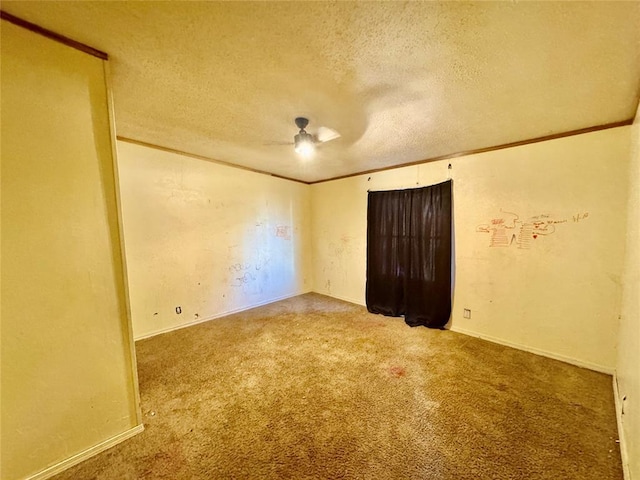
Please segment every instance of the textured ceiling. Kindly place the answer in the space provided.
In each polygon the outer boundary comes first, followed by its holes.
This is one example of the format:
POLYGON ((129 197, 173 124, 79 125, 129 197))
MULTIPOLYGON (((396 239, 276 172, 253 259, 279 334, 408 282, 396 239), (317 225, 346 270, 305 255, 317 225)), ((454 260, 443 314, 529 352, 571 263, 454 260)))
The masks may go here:
POLYGON ((640 90, 640 2, 134 2, 2 2, 2 10, 110 54, 118 136, 124 137, 309 182, 627 120, 634 116, 640 90), (310 117, 309 132, 321 125, 338 130, 343 137, 323 145, 311 160, 301 160, 287 144, 296 132, 293 118, 302 115, 310 117))

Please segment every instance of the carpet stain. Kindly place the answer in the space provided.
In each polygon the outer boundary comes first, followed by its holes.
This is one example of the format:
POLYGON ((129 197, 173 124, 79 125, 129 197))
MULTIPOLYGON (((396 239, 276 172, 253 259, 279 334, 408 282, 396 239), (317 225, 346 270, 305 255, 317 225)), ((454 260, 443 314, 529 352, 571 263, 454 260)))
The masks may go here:
POLYGON ((406 369, 400 366, 393 366, 389 369, 389 373, 394 377, 398 378, 403 377, 406 375, 406 369))

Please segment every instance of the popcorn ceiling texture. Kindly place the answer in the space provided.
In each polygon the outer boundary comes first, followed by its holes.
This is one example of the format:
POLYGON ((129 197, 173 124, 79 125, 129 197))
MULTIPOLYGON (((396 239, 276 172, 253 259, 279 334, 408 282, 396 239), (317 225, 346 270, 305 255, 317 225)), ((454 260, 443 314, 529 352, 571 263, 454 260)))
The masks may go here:
POLYGON ((254 479, 499 480, 622 480, 622 475, 610 376, 449 331, 410 328, 400 319, 368 314, 366 308, 315 294, 309 294, 137 342, 141 398, 146 431, 60 474, 56 479, 173 479, 254 479))
POLYGON ((107 52, 111 58, 118 135, 305 181, 312 181, 630 119, 637 108, 640 81, 640 2, 77 2, 2 2, 5 11, 107 52), (303 114, 310 118, 310 131, 323 124, 342 133, 341 139, 324 145, 313 160, 303 161, 295 155, 291 146, 272 144, 291 141, 296 131, 292 118, 303 114))

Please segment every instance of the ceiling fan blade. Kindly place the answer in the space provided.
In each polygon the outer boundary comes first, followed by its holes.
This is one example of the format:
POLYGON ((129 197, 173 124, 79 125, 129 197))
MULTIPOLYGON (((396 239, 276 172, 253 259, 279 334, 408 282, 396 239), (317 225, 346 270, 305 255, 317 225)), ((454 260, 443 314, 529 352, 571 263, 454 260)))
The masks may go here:
POLYGON ((316 137, 318 142, 324 143, 338 138, 341 136, 338 132, 330 128, 322 126, 318 128, 316 137))

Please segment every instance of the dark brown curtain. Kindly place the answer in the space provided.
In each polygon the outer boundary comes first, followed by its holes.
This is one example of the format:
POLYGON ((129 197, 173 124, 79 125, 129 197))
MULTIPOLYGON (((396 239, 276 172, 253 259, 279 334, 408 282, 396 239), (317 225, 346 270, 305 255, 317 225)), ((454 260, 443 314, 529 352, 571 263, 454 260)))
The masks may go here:
POLYGON ((451 181, 423 188, 401 190, 368 192, 366 305, 370 312, 391 316, 404 316, 405 322, 411 326, 423 325, 432 328, 442 328, 449 320, 451 310, 452 200, 451 181))

